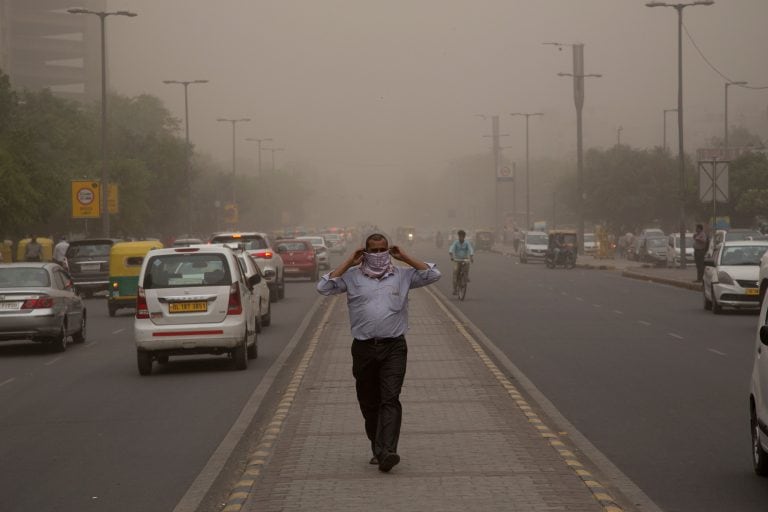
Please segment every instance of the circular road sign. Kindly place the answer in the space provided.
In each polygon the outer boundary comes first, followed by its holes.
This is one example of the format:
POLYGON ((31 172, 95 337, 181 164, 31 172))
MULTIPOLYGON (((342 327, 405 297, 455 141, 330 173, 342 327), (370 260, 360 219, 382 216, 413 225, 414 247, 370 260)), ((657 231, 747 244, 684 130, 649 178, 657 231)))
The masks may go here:
POLYGON ((91 205, 95 198, 95 196, 92 190, 88 188, 80 188, 77 193, 77 199, 79 203, 85 206, 91 205))

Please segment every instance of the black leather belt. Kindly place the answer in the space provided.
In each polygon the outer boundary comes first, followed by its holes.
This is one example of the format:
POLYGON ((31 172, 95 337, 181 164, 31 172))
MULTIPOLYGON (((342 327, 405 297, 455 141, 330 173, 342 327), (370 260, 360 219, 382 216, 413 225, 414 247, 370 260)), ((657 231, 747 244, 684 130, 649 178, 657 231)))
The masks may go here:
POLYGON ((357 339, 356 337, 354 341, 358 342, 371 343, 376 345, 380 344, 393 342, 398 341, 405 341, 404 334, 396 337, 377 337, 366 339, 357 339))

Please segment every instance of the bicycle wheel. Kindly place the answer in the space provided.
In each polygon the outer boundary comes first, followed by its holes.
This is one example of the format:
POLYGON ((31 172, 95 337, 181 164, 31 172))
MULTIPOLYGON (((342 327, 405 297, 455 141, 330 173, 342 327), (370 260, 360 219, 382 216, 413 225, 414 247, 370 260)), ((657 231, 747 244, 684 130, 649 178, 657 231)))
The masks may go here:
POLYGON ((467 288, 467 281, 466 270, 462 270, 459 277, 458 288, 458 298, 461 302, 465 299, 467 288))

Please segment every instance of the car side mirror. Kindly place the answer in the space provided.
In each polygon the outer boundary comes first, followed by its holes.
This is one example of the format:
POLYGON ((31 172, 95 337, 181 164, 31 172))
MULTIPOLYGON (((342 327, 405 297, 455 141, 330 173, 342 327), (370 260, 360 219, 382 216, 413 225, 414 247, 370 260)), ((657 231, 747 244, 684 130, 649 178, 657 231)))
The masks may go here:
POLYGON ((765 345, 768 345, 768 325, 762 325, 760 328, 759 335, 761 343, 765 345))
POLYGON ((261 277, 259 274, 255 274, 249 277, 248 282, 251 287, 252 287, 260 283, 261 281, 261 277))

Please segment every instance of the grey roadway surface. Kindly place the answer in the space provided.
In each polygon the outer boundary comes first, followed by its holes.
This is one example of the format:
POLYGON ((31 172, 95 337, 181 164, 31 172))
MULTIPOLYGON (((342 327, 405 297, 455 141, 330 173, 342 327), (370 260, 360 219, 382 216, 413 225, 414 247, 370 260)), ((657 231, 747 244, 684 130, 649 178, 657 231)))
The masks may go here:
MULTIPOLYGON (((550 270, 539 264, 520 265, 515 260, 496 254, 480 253, 473 268, 466 302, 456 304, 485 334, 491 338, 577 428, 665 511, 764 511, 768 505, 768 480, 756 477, 751 471, 747 400, 757 316, 741 313, 717 316, 703 310, 701 293, 622 277, 618 272, 595 270, 550 270)), ((424 243, 410 250, 416 255, 436 260, 444 270, 450 268, 446 254, 424 243)), ((450 279, 440 281, 438 285, 450 296, 450 279)))
POLYGON ((104 298, 88 299, 88 339, 85 345, 70 345, 64 354, 53 354, 36 344, 0 343, 0 510, 4 512, 108 510, 112 512, 166 512, 172 510, 235 421, 242 407, 296 329, 316 297, 313 285, 307 282, 288 283, 286 300, 273 305, 273 323, 259 337, 259 357, 243 372, 233 371, 226 357, 171 358, 171 363, 161 370, 156 363, 152 377, 138 376, 132 334, 132 310, 122 310, 117 318, 108 318, 104 298))

